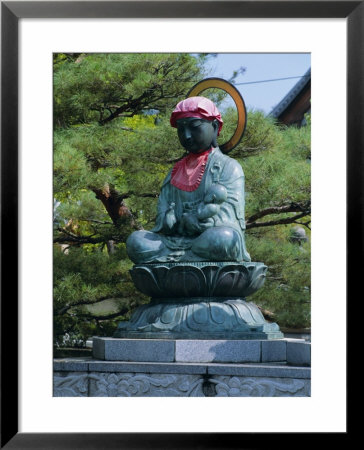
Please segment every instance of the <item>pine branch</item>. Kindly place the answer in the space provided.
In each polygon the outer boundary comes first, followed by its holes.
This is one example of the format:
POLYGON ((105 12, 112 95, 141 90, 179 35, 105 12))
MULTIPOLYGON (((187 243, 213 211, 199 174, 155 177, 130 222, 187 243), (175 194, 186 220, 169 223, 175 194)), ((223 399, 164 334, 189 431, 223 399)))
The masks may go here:
POLYGON ((295 223, 299 225, 305 226, 307 229, 311 230, 310 223, 311 225, 311 221, 304 222, 296 221, 295 223))
POLYGON ((256 220, 271 214, 279 214, 293 212, 301 212, 299 211, 306 213, 303 215, 309 215, 311 211, 310 210, 310 201, 304 204, 301 204, 293 202, 292 203, 279 206, 271 207, 262 210, 255 214, 254 214, 247 219, 247 225, 255 222, 256 220))
POLYGON ((62 236, 58 236, 53 238, 53 243, 58 244, 80 245, 87 244, 99 244, 101 243, 106 245, 111 240, 117 242, 124 242, 127 236, 121 235, 116 235, 116 236, 108 234, 109 235, 101 235, 95 238, 94 235, 78 235, 74 234, 63 228, 58 227, 56 230, 63 234, 62 236))
POLYGON ((85 218, 81 218, 78 220, 83 221, 99 224, 104 225, 113 225, 113 223, 108 221, 104 221, 93 219, 85 218))
POLYGON ((91 238, 87 236, 69 237, 71 236, 60 236, 53 239, 53 243, 56 244, 67 244, 71 245, 72 244, 78 245, 87 244, 93 244, 106 243, 108 239, 104 238, 91 238))
POLYGON ((100 316, 96 316, 92 314, 80 313, 78 313, 78 317, 81 318, 85 319, 102 320, 110 320, 114 318, 116 318, 125 314, 130 310, 126 307, 125 306, 122 310, 116 313, 111 313, 108 315, 100 316))
POLYGON ((53 242, 56 243, 70 243, 83 244, 87 243, 94 244, 105 242, 108 240, 104 237, 93 237, 92 235, 88 236, 80 236, 70 232, 67 230, 63 228, 58 227, 57 230, 58 231, 64 234, 66 236, 59 236, 54 238, 53 242))
POLYGON ((282 219, 280 219, 264 222, 259 222, 247 223, 246 225, 246 229, 247 229, 270 226, 281 225, 285 224, 296 223, 296 220, 303 217, 304 217, 311 213, 309 213, 303 212, 305 213, 297 214, 294 216, 282 219))
POLYGON ((159 193, 155 192, 156 193, 142 193, 131 191, 126 193, 120 194, 120 197, 123 199, 129 198, 133 196, 136 196, 142 198, 157 198, 159 197, 159 193))
MULTIPOLYGON (((183 155, 172 159, 168 159, 168 160, 156 157, 147 156, 143 156, 144 159, 150 162, 160 164, 167 165, 165 164, 171 165, 169 164, 174 164, 185 157, 187 154, 188 153, 184 153, 183 155)), ((146 170, 143 168, 139 171, 144 170, 146 170)))
POLYGON ((100 124, 103 125, 111 121, 126 112, 130 112, 131 114, 135 114, 139 112, 143 109, 149 104, 150 100, 150 92, 146 91, 137 98, 135 99, 130 98, 126 104, 121 106, 117 108, 112 112, 111 112, 109 116, 99 121, 100 124))
POLYGON ((235 158, 247 158, 253 156, 255 156, 261 152, 267 150, 267 146, 260 146, 256 147, 247 147, 237 148, 231 152, 231 156, 235 158))

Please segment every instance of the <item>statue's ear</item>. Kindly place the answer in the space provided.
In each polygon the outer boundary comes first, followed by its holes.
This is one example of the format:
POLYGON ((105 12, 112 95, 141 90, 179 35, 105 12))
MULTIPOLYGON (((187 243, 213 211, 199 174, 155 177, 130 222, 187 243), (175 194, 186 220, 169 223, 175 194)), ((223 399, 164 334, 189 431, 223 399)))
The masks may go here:
POLYGON ((218 146, 217 142, 217 138, 219 127, 219 122, 215 119, 212 123, 214 129, 214 133, 212 143, 213 147, 217 147, 218 146))

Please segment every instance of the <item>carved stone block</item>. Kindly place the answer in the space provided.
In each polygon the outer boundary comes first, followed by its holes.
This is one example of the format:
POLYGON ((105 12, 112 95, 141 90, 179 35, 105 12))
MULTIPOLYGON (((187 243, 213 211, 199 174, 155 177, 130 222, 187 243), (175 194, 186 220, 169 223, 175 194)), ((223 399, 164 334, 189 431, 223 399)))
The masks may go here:
POLYGON ((310 384, 309 380, 274 378, 260 378, 228 376, 216 376, 209 379, 209 382, 215 385, 216 396, 233 397, 293 397, 310 396, 310 384))
POLYGON ((84 372, 55 372, 53 378, 53 396, 58 397, 85 397, 89 396, 89 392, 88 385, 89 387, 88 373, 84 372))
POLYGON ((202 390, 203 378, 198 375, 159 374, 127 373, 92 373, 90 376, 90 396, 101 397, 187 397, 191 396, 196 397, 203 397, 204 395, 202 390))
POLYGON ((232 396, 241 397, 310 397, 310 386, 311 372, 309 367, 294 367, 283 364, 256 363, 252 364, 214 363, 197 364, 191 363, 142 363, 108 362, 84 359, 77 362, 87 367, 86 371, 79 370, 72 359, 54 360, 54 397, 200 397, 232 396))
POLYGON ((287 341, 287 363, 294 365, 304 365, 309 366, 311 363, 311 344, 306 342, 301 342, 287 341))
POLYGON ((250 377, 204 375, 131 373, 95 372, 87 373, 62 372, 54 374, 54 397, 61 397, 187 397, 305 397, 310 396, 310 380, 306 379, 284 378, 250 377))

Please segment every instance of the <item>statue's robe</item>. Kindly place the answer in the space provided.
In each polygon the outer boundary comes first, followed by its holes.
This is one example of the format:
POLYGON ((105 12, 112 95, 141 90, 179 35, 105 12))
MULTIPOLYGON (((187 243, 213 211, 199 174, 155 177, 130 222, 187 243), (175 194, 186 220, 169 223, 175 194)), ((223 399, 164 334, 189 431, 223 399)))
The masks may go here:
POLYGON ((198 188, 193 191, 185 191, 177 188, 171 184, 171 170, 164 180, 158 202, 158 209, 155 227, 150 231, 138 231, 132 234, 126 243, 129 256, 135 263, 172 261, 250 261, 250 257, 246 250, 244 235, 245 228, 244 209, 245 204, 244 185, 244 174, 241 166, 237 161, 223 154, 218 147, 213 149, 209 155, 204 174, 198 188), (227 200, 221 205, 217 214, 213 216, 214 226, 193 237, 178 234, 177 230, 183 213, 196 213, 198 205, 202 202, 207 191, 213 183, 222 184, 227 190, 227 200), (164 225, 164 219, 172 201, 175 205, 174 208, 176 223, 172 230, 165 230, 164 225))

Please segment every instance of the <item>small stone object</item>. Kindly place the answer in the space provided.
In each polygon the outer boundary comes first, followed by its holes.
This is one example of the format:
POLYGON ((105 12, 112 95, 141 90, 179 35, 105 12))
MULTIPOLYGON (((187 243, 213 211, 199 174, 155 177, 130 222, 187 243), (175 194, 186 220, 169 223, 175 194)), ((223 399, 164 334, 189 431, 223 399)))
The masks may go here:
POLYGON ((308 240, 305 230, 301 227, 293 227, 291 230, 290 240, 291 242, 300 244, 303 242, 307 242, 308 240))

